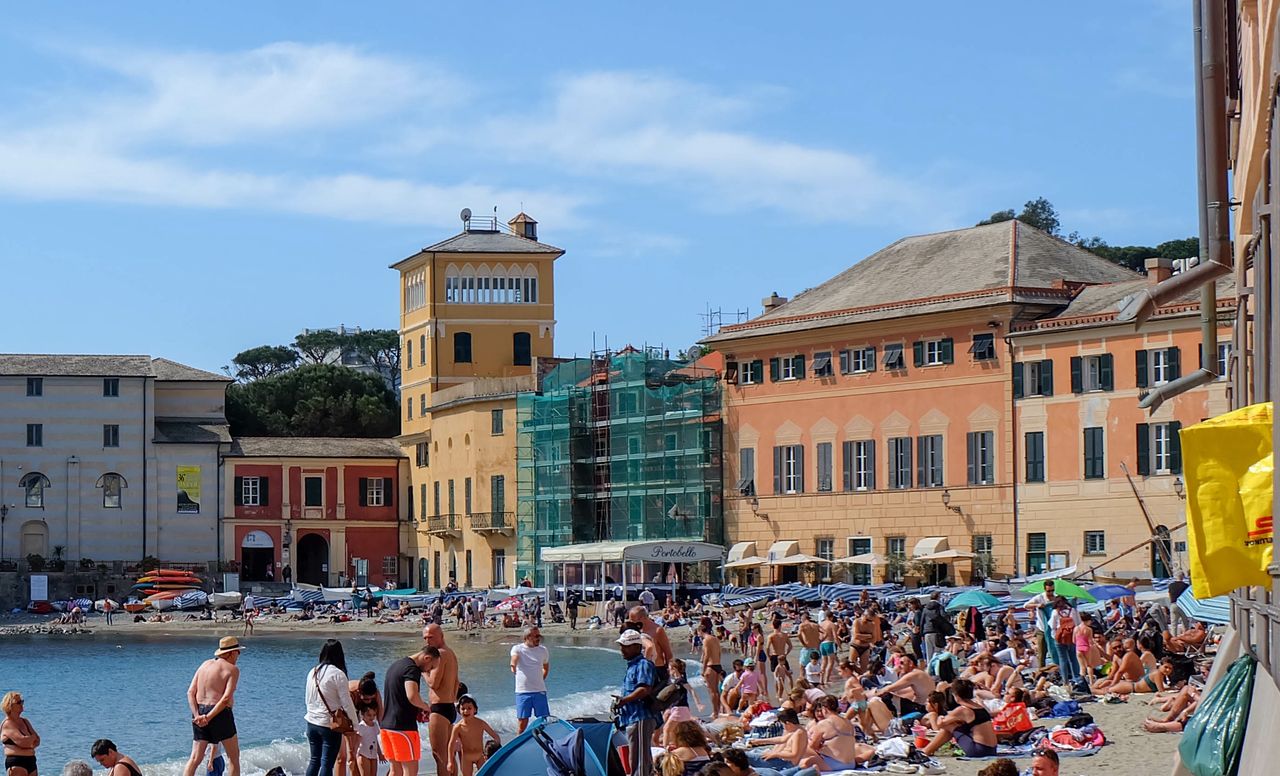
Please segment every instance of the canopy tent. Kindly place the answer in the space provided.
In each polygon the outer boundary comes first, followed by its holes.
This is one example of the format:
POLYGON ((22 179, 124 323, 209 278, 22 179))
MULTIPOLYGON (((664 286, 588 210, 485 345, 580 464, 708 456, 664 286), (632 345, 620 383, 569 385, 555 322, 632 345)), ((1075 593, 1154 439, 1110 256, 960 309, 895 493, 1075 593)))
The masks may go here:
MULTIPOLYGON (((540 561, 551 566, 574 564, 581 566, 581 577, 584 588, 586 583, 586 569, 588 565, 600 567, 599 581, 603 592, 606 576, 605 571, 607 563, 622 563, 621 581, 622 597, 626 601, 627 579, 627 566, 632 563, 683 564, 713 561, 723 567, 726 551, 722 545, 695 541, 665 540, 648 541, 618 541, 589 543, 541 548, 540 561)), ((550 581, 556 579, 553 574, 548 576, 549 588, 553 587, 550 581)), ((676 582, 672 576, 671 581, 673 596, 676 582)))

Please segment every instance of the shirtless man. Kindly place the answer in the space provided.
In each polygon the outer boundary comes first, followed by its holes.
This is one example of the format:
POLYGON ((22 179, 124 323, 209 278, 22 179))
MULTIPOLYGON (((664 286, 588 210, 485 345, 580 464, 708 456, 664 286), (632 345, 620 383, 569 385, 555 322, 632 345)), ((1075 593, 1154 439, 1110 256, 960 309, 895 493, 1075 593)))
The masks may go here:
POLYGON ((852 640, 850 656, 850 661, 854 663, 856 672, 863 673, 868 669, 870 661, 870 651, 872 647, 878 640, 880 630, 878 620, 872 617, 871 609, 866 607, 854 621, 852 627, 852 640))
POLYGON ((882 712, 889 707, 885 700, 886 695, 896 702, 897 710, 891 716, 899 717, 913 712, 926 713, 925 702, 928 696, 937 686, 928 673, 917 666, 914 657, 905 654, 900 657, 899 667, 900 679, 882 688, 868 692, 869 708, 879 727, 884 730, 884 723, 880 722, 884 713, 877 713, 877 708, 882 712))
POLYGON ((828 695, 817 700, 813 705, 814 722, 808 729, 810 756, 800 762, 800 766, 816 768, 819 772, 852 770, 875 756, 875 747, 857 743, 853 724, 839 714, 839 706, 836 698, 828 695))
POLYGON ((811 653, 818 653, 822 638, 819 626, 813 622, 810 614, 807 610, 802 613, 797 638, 801 645, 799 660, 802 666, 809 662, 811 653))
POLYGON ((1113 685, 1121 681, 1136 682, 1145 674, 1143 663, 1138 653, 1135 640, 1127 637, 1123 642, 1123 654, 1120 658, 1118 664, 1113 662, 1113 667, 1108 676, 1093 683, 1091 691, 1098 696, 1107 693, 1113 685))
POLYGON ((725 677, 725 670, 722 664, 722 649, 720 641, 714 634, 714 628, 710 619, 705 617, 700 621, 699 630, 702 639, 701 660, 703 667, 702 675, 710 696, 713 717, 721 712, 720 683, 725 677))
POLYGON ((643 641, 643 656, 654 664, 659 687, 667 685, 670 679, 669 666, 673 653, 666 630, 652 620, 646 606, 635 606, 629 612, 628 619, 640 625, 643 641))
POLYGON ((790 636, 782 629, 782 620, 779 616, 773 620, 771 624, 772 628, 766 644, 766 654, 777 684, 779 698, 785 698, 788 691, 784 686, 794 686, 794 681, 790 667, 788 657, 792 647, 790 636))
POLYGON ((228 636, 221 639, 214 658, 207 660, 197 669, 188 690, 187 698, 193 721, 193 745, 191 755, 184 769, 184 776, 194 776, 209 746, 221 744, 226 754, 226 776, 240 776, 240 752, 232 707, 240 672, 237 665, 239 654, 243 648, 235 637, 228 636))
POLYGON ((444 631, 439 624, 431 623, 424 628, 423 637, 425 644, 438 650, 439 657, 430 668, 426 676, 429 692, 430 714, 428 720, 428 736, 437 774, 447 773, 450 759, 448 748, 452 727, 457 718, 456 704, 458 691, 458 663, 456 654, 446 646, 444 631))
POLYGON ((826 607, 824 620, 820 625, 820 649, 822 685, 827 685, 833 680, 836 667, 838 640, 838 624, 830 609, 826 607))

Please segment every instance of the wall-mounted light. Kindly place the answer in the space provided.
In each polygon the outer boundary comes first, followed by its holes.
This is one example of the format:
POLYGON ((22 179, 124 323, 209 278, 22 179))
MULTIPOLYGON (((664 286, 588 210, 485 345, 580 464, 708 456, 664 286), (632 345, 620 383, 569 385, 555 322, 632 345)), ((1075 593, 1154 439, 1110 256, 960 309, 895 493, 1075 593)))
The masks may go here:
POLYGON ((759 499, 753 495, 749 502, 753 515, 763 520, 769 521, 769 517, 768 513, 763 513, 759 511, 759 499))
POLYGON ((1184 483, 1181 477, 1176 477, 1173 483, 1173 490, 1179 499, 1185 499, 1185 488, 1184 483))
POLYGON ((944 490, 941 495, 943 506, 959 515, 963 514, 961 506, 952 506, 951 503, 952 498, 949 490, 945 489, 944 490))

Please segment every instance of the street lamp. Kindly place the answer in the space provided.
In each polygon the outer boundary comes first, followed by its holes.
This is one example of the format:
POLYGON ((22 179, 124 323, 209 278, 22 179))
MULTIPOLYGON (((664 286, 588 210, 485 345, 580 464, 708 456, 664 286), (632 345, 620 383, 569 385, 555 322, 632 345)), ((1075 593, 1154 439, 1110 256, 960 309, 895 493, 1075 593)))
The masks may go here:
POLYGON ((961 506, 951 506, 951 495, 948 489, 944 489, 941 495, 943 506, 959 515, 963 514, 961 506))
POLYGON ((1184 483, 1181 477, 1176 477, 1173 483, 1173 489, 1176 495, 1180 499, 1185 499, 1185 490, 1184 483))

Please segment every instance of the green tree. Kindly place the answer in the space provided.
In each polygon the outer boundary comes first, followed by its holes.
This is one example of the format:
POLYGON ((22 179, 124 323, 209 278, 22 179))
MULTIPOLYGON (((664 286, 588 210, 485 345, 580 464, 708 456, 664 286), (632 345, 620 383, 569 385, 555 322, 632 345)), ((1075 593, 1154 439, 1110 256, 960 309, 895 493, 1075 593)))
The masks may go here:
POLYGON ((380 377, 332 364, 305 364, 290 371, 250 382, 230 385, 227 395, 227 415, 233 435, 265 436, 393 437, 399 432, 399 405, 395 395, 380 377))
POLYGON ((400 375, 400 340, 397 331, 388 329, 372 329, 349 335, 350 348, 369 361, 389 385, 397 385, 400 375))
POLYGON ((1060 228, 1060 220, 1055 208, 1046 198, 1040 197, 1026 202, 1021 212, 1016 214, 1013 209, 1000 210, 995 212, 988 218, 978 222, 978 226, 1004 222, 1015 219, 1056 236, 1060 228))
POLYGON ((1185 238, 1166 241, 1156 247, 1156 255, 1163 258, 1182 259, 1199 256, 1199 237, 1192 236, 1185 238))
POLYGON ((277 346, 263 345, 243 351, 232 358, 232 367, 223 369, 238 381, 245 382, 273 376, 288 371, 297 365, 299 359, 298 352, 287 346, 277 346))
POLYGON ((995 211, 993 214, 986 219, 980 221, 975 225, 979 226, 1010 221, 1016 217, 1015 211, 1011 209, 995 211))
POLYGON ((312 364, 320 364, 342 352, 343 348, 349 345, 349 335, 343 334, 327 329, 306 331, 296 337, 293 346, 302 360, 312 364))

